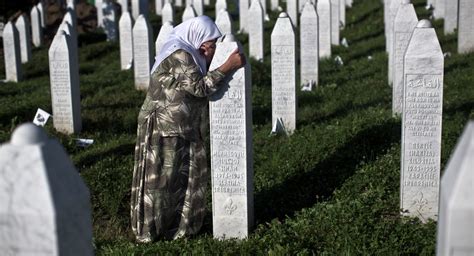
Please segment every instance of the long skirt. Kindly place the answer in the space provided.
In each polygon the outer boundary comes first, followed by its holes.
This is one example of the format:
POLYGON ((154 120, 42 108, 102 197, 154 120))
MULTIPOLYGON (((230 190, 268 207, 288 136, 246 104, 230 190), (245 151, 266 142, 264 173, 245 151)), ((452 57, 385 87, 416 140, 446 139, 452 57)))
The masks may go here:
POLYGON ((131 196, 131 219, 132 229, 138 242, 150 242, 161 238, 168 239, 173 239, 197 233, 201 228, 205 214, 205 191, 207 183, 207 163, 206 156, 202 141, 190 141, 180 137, 162 137, 153 131, 153 124, 147 122, 138 127, 138 137, 135 152, 135 162, 133 176, 131 196))

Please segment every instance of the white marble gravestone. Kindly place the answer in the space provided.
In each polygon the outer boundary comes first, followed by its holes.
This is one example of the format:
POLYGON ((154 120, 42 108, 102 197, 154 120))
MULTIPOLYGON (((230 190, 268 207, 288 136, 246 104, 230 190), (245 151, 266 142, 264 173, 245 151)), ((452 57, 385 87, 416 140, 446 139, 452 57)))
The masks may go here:
POLYGON ((39 47, 42 45, 43 39, 42 41, 43 35, 43 30, 41 26, 41 15, 37 7, 33 6, 30 14, 31 20, 31 21, 32 41, 34 46, 39 47))
POLYGON ((42 29, 46 28, 46 18, 47 14, 45 8, 45 7, 42 1, 39 1, 37 5, 36 5, 39 17, 40 17, 40 25, 42 29))
POLYGON ((291 20, 292 23, 295 28, 298 26, 298 0, 286 0, 286 11, 291 20))
POLYGON ((182 16, 182 22, 183 22, 189 19, 196 17, 196 13, 192 5, 187 5, 185 9, 182 16))
POLYGON ((339 45, 340 37, 340 9, 339 4, 340 0, 331 0, 331 43, 334 45, 339 45))
POLYGON ((15 23, 15 25, 18 31, 19 35, 20 48, 21 58, 21 63, 27 63, 31 58, 31 36, 30 23, 28 18, 26 14, 21 14, 17 19, 15 23))
POLYGON ((249 7, 250 5, 249 0, 239 0, 239 28, 240 32, 248 32, 247 25, 248 21, 248 13, 249 7))
POLYGON ((97 27, 103 27, 103 17, 104 19, 103 10, 103 3, 108 0, 95 0, 94 3, 96 8, 97 14, 97 27))
MULTIPOLYGON (((225 78, 225 85, 217 92, 210 97, 209 109, 210 117, 210 128, 212 199, 213 227, 213 235, 217 238, 247 238, 253 223, 253 174, 252 131, 251 77, 250 66, 248 62, 246 65, 225 78)), ((214 70, 223 64, 234 50, 238 48, 243 52, 242 48, 232 35, 226 35, 223 41, 217 44, 216 53, 209 69, 214 70)))
POLYGON ((439 218, 437 228, 437 255, 474 255, 474 176, 473 168, 474 164, 474 126, 474 122, 470 121, 461 136, 443 174, 441 181, 441 188, 439 218))
POLYGON ((232 21, 230 16, 226 9, 222 10, 221 10, 216 19, 216 24, 222 34, 222 35, 229 34, 233 34, 232 27, 232 21))
POLYGON ((174 6, 179 7, 183 7, 183 0, 174 0, 174 6))
POLYGON ((71 48, 73 47, 70 36, 66 34, 63 30, 59 30, 50 46, 48 54, 49 58, 49 64, 53 119, 54 128, 59 132, 67 134, 79 133, 82 128, 81 116, 80 95, 77 61, 71 48))
POLYGON ((165 22, 161 27, 158 35, 155 41, 155 52, 156 56, 158 56, 161 49, 164 44, 168 38, 173 29, 174 28, 172 23, 170 22, 165 22))
POLYGON ((170 2, 169 0, 164 0, 165 2, 165 3, 162 10, 162 24, 169 22, 174 23, 174 8, 170 2))
POLYGON ((203 0, 192 0, 192 4, 197 16, 200 16, 204 14, 204 5, 203 0))
POLYGON ((414 7, 409 0, 402 0, 405 2, 400 7, 394 20, 394 30, 393 35, 394 39, 393 48, 393 63, 392 61, 394 82, 392 88, 392 111, 393 115, 401 115, 403 103, 403 90, 404 86, 403 71, 403 67, 404 55, 413 31, 418 22, 418 19, 414 7))
POLYGON ((404 96, 402 120, 402 143, 401 166, 401 209, 403 215, 419 217, 421 221, 425 222, 429 219, 437 220, 438 211, 441 144, 442 111, 443 95, 444 57, 435 31, 428 20, 420 20, 415 28, 406 51, 404 66, 404 96))
POLYGON ((286 13, 281 13, 276 23, 271 35, 271 59, 272 81, 272 124, 274 125, 279 118, 281 118, 287 134, 291 134, 296 127, 296 63, 295 40, 294 31, 288 16, 286 13))
POLYGON ((225 10, 227 9, 227 5, 226 0, 216 0, 215 9, 215 17, 217 18, 221 10, 225 10))
POLYGON ((393 64, 392 66, 393 60, 393 35, 394 23, 395 17, 398 11, 398 10, 402 3, 402 1, 407 1, 405 0, 392 0, 390 6, 389 24, 388 29, 389 29, 388 36, 389 51, 388 52, 388 82, 389 84, 393 84, 393 64))
POLYGON ((305 5, 302 12, 300 19, 300 68, 301 74, 300 78, 302 86, 309 86, 313 87, 318 85, 319 56, 319 33, 318 16, 315 7, 309 0, 305 5))
POLYGON ((435 0, 435 3, 433 13, 434 18, 439 19, 444 18, 445 12, 445 1, 447 0, 435 0))
POLYGON ((264 31, 263 22, 264 18, 263 15, 263 11, 259 0, 252 0, 252 3, 248 11, 248 16, 253 18, 251 20, 252 22, 248 24, 249 42, 249 55, 259 61, 263 61, 264 55, 264 36, 263 38, 264 31))
POLYGON ((447 3, 445 7, 444 26, 444 34, 446 35, 454 32, 454 31, 458 26, 458 9, 459 3, 457 0, 455 1, 450 1, 448 5, 447 3))
POLYGON ((30 123, 26 123, 17 127, 13 133, 10 141, 0 146, 0 207, 0 222, 2 226, 0 233, 2 240, 0 244, 0 251, 5 255, 93 255, 92 228, 92 221, 89 191, 62 145, 55 139, 50 138, 42 128, 30 123))
MULTIPOLYGON (((72 67, 76 67, 76 70, 72 70, 71 72, 75 72, 77 75, 77 77, 79 77, 79 73, 78 54, 78 47, 76 30, 70 23, 66 17, 70 14, 68 13, 67 13, 61 24, 58 29, 58 31, 64 31, 69 37, 69 43, 70 41, 69 50, 72 55, 72 57, 70 61, 75 61, 76 63, 71 65, 72 67)), ((59 33, 55 34, 58 35, 59 33)))
POLYGON ((148 17, 148 0, 131 0, 132 6, 132 15, 135 20, 137 20, 139 16, 139 15, 143 15, 146 17, 148 17))
POLYGON ((474 1, 470 0, 459 0, 459 12, 458 35, 458 52, 462 54, 474 51, 474 1))
MULTIPOLYGON (((130 10, 128 4, 129 1, 127 0, 120 0, 121 10, 122 15, 125 12, 130 12, 130 10)), ((161 6, 160 7, 161 9, 161 6)))
POLYGON ((389 50, 389 27, 390 21, 389 23, 390 9, 390 5, 392 0, 384 0, 384 27, 386 46, 386 51, 388 54, 389 50))
POLYGON ((103 27, 107 37, 107 41, 116 41, 118 36, 117 20, 116 16, 116 12, 114 7, 114 3, 109 1, 104 1, 102 5, 103 21, 102 19, 103 25, 103 27))
POLYGON ((76 13, 73 9, 68 8, 63 18, 62 24, 63 23, 67 22, 70 26, 70 28, 67 32, 71 37, 72 48, 74 56, 76 56, 74 59, 78 61, 78 46, 77 25, 77 20, 76 13))
POLYGON ((345 1, 346 5, 346 6, 351 7, 352 7, 353 1, 354 0, 347 0, 345 1))
POLYGON ((317 0, 317 12, 319 19, 319 55, 320 59, 327 58, 331 57, 331 5, 330 0, 317 0))
POLYGON ((162 13, 163 4, 163 0, 155 0, 155 14, 157 15, 161 15, 162 13))
POLYGON ((22 78, 21 57, 20 48, 20 44, 18 31, 15 26, 12 22, 8 22, 5 26, 3 32, 3 47, 4 53, 5 69, 6 81, 19 82, 22 78))
POLYGON ((277 11, 279 6, 279 0, 271 0, 270 7, 272 11, 277 11))
POLYGON ((120 51, 121 69, 124 70, 130 69, 132 67, 133 59, 133 47, 132 30, 133 24, 130 12, 123 12, 119 21, 119 25, 120 47, 120 51))
POLYGON ((340 0, 339 6, 340 10, 339 12, 340 24, 343 28, 345 26, 346 22, 346 5, 345 1, 347 0, 340 0))
POLYGON ((150 26, 145 16, 140 15, 136 21, 133 27, 133 47, 134 75, 135 87, 139 90, 147 90, 149 85, 150 77, 150 73, 153 62, 153 57, 152 31, 150 26))

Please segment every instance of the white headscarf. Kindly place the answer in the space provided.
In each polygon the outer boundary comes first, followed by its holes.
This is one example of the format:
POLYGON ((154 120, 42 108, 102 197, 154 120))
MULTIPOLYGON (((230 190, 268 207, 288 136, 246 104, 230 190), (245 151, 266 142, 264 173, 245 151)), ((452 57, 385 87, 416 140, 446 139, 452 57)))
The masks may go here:
POLYGON ((188 20, 180 24, 174 28, 159 53, 155 58, 155 62, 151 71, 152 74, 161 62, 177 50, 181 49, 191 54, 194 60, 199 67, 204 76, 207 72, 207 64, 204 56, 199 53, 199 49, 202 44, 207 41, 219 38, 221 34, 215 23, 208 16, 199 16, 188 20))

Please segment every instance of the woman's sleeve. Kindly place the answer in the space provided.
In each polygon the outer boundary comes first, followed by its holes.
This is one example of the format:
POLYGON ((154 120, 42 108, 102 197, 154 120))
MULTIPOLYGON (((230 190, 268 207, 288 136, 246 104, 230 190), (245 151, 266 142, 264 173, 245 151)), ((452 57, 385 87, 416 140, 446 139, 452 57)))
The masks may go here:
POLYGON ((217 91, 220 87, 220 83, 226 75, 217 69, 209 72, 204 76, 202 75, 199 67, 194 61, 191 55, 184 51, 178 51, 173 54, 175 58, 179 63, 176 63, 175 73, 176 71, 175 77, 178 83, 180 83, 181 88, 187 92, 197 97, 205 97, 212 94, 217 91))

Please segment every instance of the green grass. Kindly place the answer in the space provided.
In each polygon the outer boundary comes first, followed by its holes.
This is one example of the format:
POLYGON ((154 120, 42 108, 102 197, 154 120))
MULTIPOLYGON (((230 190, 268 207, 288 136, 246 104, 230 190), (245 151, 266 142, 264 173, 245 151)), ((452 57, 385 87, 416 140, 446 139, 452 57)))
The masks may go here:
MULTIPOLYGON (((218 241, 212 238, 212 213, 208 213, 203 230, 194 237, 173 241, 164 241, 143 245, 135 244, 130 228, 129 208, 137 114, 145 94, 134 89, 132 71, 119 71, 119 44, 106 42, 100 33, 80 36, 80 77, 83 132, 69 137, 55 132, 51 122, 45 127, 50 136, 58 138, 69 154, 90 189, 93 213, 94 241, 97 255, 188 254, 208 254, 231 255, 235 254, 306 255, 318 254, 327 255, 434 255, 436 239, 436 222, 421 224, 418 219, 404 218, 399 216, 400 119, 391 117, 391 89, 387 84, 387 71, 382 6, 379 0, 355 0, 353 7, 347 10, 347 25, 340 35, 348 40, 350 47, 333 47, 333 56, 340 55, 345 64, 338 67, 331 59, 320 62, 320 86, 312 92, 298 92, 297 131, 290 137, 268 135, 271 129, 271 73, 269 53, 269 39, 277 13, 268 13, 273 20, 265 24, 267 57, 262 64, 251 60, 253 85, 252 92, 254 145, 255 227, 247 240, 218 241), (93 145, 84 149, 75 146, 74 138, 91 138, 95 140, 93 145)), ((465 124, 473 118, 474 96, 474 54, 460 55, 456 53, 456 35, 443 36, 441 20, 434 22, 444 53, 450 51, 453 55, 445 60, 445 79, 442 140, 442 167, 446 163, 465 124)), ((24 66, 26 80, 22 82, 0 84, 0 142, 8 141, 13 129, 20 123, 31 121, 38 107, 51 112, 47 55, 47 47, 33 50, 33 60, 24 66)), ((415 4, 419 18, 429 17, 422 0, 415 0, 415 4)), ((161 21, 156 15, 150 18, 156 35, 161 21)), ((238 39, 247 47, 248 41, 246 35, 237 35, 238 39)), ((0 63, 0 77, 4 76, 3 59, 0 63)), ((231 13, 235 16, 235 6, 230 6, 231 13)), ((213 15, 214 9, 207 9, 206 13, 213 15)))

